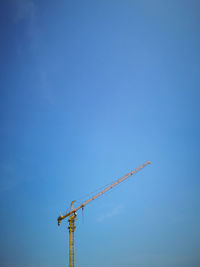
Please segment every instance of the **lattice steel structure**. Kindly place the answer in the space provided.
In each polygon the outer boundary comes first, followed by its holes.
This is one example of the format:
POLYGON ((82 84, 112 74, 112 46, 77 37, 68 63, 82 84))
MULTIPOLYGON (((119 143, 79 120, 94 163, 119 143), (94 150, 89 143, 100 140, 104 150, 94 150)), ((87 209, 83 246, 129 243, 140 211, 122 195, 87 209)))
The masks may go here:
POLYGON ((70 212, 65 214, 66 215, 60 215, 57 220, 59 226, 61 223, 61 221, 67 217, 69 217, 68 223, 69 221, 69 228, 68 226, 69 232, 69 267, 74 267, 75 258, 75 254, 74 249, 75 251, 74 240, 75 224, 76 216, 77 216, 76 212, 80 209, 82 208, 82 210, 85 206, 86 205, 100 196, 117 185, 124 181, 129 177, 136 173, 142 169, 150 163, 151 162, 147 161, 139 167, 127 174, 121 178, 117 180, 109 186, 108 186, 103 190, 89 199, 84 202, 76 208, 73 208, 73 204, 75 201, 75 200, 71 202, 71 207, 70 212))

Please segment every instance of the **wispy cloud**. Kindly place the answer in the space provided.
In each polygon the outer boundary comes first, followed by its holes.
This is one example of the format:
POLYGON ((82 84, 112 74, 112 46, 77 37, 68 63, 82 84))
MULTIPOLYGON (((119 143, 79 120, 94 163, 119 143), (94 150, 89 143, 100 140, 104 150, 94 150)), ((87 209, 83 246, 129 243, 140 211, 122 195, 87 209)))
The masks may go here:
POLYGON ((24 23, 26 26, 25 31, 25 35, 28 41, 28 42, 24 43, 23 41, 19 40, 17 45, 17 49, 19 56, 23 55, 25 50, 24 46, 28 44, 28 51, 34 55, 36 65, 35 69, 38 81, 37 87, 38 91, 45 103, 52 105, 54 104, 55 97, 52 91, 49 87, 48 82, 48 75, 46 63, 42 59, 41 52, 43 45, 41 30, 38 23, 38 15, 37 10, 38 12, 39 7, 34 0, 15 0, 15 9, 16 7, 15 15, 13 19, 15 24, 20 25, 20 23, 24 23))
POLYGON ((33 1, 31 0, 17 0, 16 3, 16 15, 14 19, 16 23, 17 23, 25 19, 27 19, 31 21, 34 19, 36 7, 33 1))
POLYGON ((17 158, 19 159, 13 159, 9 161, 6 162, 6 161, 0 163, 0 192, 7 191, 8 191, 15 187, 19 184, 25 181, 32 179, 34 175, 33 173, 29 171, 31 165, 28 160, 26 160, 22 158, 17 158))
MULTIPOLYGON (((39 29, 36 25, 37 17, 37 7, 34 1, 32 0, 15 0, 15 5, 16 9, 14 18, 13 19, 16 24, 22 23, 22 22, 26 24, 26 34, 29 39, 29 41, 30 49, 34 51, 38 48, 38 43, 37 41, 38 37, 39 29)), ((23 52, 23 47, 22 50, 21 52, 23 52)))
POLYGON ((123 206, 121 205, 119 205, 115 207, 111 210, 102 215, 97 218, 97 222, 98 222, 100 223, 109 218, 111 218, 115 216, 120 214, 123 208, 123 206))
POLYGON ((15 171, 15 167, 13 165, 5 164, 1 164, 0 167, 1 178, 0 181, 0 191, 6 191, 10 189, 15 186, 18 182, 18 179, 16 178, 15 171))

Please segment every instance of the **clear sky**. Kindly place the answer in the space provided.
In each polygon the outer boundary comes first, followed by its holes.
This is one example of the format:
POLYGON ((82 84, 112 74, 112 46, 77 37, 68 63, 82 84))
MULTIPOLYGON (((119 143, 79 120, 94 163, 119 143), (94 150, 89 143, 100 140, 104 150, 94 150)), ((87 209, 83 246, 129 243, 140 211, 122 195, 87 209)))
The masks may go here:
POLYGON ((0 267, 61 267, 68 266, 68 239, 67 220, 57 227, 57 218, 60 212, 64 213, 70 207, 70 202, 120 177, 149 160, 153 163, 109 193, 90 204, 78 216, 76 234, 76 267, 200 267, 200 178, 198 166, 200 157, 199 126, 200 79, 200 2, 192 0, 188 1, 136 0, 61 0, 57 1, 21 0, 0 0, 0 115, 0 200, 0 267))

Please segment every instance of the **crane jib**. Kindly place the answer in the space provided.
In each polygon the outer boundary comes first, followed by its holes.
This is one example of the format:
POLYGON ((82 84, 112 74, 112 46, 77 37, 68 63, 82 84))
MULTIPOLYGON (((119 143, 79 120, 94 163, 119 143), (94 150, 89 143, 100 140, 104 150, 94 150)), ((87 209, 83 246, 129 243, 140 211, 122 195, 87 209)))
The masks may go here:
POLYGON ((129 177, 136 173, 142 169, 149 164, 152 164, 148 161, 146 162, 134 170, 124 176, 116 181, 114 183, 107 187, 105 189, 98 193, 94 196, 82 203, 81 205, 74 209, 73 206, 73 202, 75 202, 76 201, 72 201, 71 208, 70 212, 62 216, 62 215, 58 217, 57 222, 58 220, 58 225, 60 225, 61 221, 67 217, 71 215, 77 213, 75 212, 82 208, 86 205, 100 196, 106 192, 111 189, 115 186, 127 179, 129 177))

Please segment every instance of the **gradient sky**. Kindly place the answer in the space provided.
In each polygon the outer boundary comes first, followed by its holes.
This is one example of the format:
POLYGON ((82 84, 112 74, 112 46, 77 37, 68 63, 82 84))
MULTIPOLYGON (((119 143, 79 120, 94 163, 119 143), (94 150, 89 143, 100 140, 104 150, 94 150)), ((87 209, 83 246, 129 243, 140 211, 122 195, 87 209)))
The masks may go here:
POLYGON ((0 0, 0 89, 0 193, 1 202, 0 239, 0 267, 61 267, 68 266, 68 239, 67 220, 57 227, 57 218, 60 212, 64 213, 69 208, 71 200, 78 199, 84 195, 124 175, 149 159, 153 164, 86 207, 83 214, 79 211, 75 236, 76 250, 76 266, 83 267, 200 267, 200 178, 198 166, 200 157, 199 126, 200 73, 200 2, 192 0, 188 1, 136 0, 75 0, 44 1, 34 0, 0 0))

